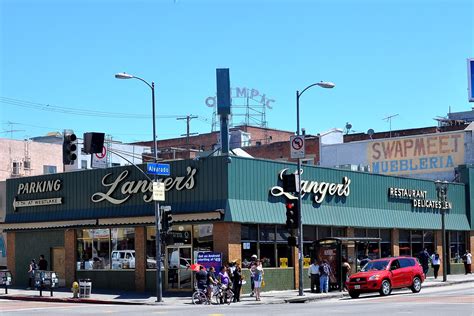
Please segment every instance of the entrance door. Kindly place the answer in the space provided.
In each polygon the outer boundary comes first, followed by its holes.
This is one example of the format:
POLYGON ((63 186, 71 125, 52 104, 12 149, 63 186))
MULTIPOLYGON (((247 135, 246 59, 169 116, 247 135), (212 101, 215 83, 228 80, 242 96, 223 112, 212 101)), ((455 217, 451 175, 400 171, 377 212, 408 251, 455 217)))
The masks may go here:
POLYGON ((61 247, 56 247, 58 248, 51 248, 51 257, 50 270, 54 271, 57 273, 59 280, 58 286, 62 287, 65 286, 65 276, 66 272, 65 261, 65 248, 61 247))
POLYGON ((166 280, 167 290, 193 290, 193 275, 190 266, 192 263, 192 250, 191 246, 172 246, 167 248, 166 254, 167 262, 167 269, 165 274, 166 280))

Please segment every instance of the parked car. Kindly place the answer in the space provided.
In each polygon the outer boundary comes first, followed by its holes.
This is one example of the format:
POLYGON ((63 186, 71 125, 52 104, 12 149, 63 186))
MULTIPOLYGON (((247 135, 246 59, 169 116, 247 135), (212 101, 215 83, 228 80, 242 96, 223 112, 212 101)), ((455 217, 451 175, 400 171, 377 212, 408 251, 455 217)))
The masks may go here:
POLYGON ((402 288, 407 287, 411 289, 413 293, 418 293, 421 289, 421 285, 425 278, 422 268, 417 259, 412 257, 393 257, 373 260, 365 265, 360 272, 353 274, 346 283, 347 288, 349 293, 352 298, 357 298, 361 293, 378 292, 383 296, 389 295, 394 288, 402 288))
MULTIPOLYGON (((112 252, 112 269, 135 269, 135 250, 116 250, 112 252)), ((147 268, 150 269, 156 268, 156 261, 154 258, 147 256, 147 268)), ((162 269, 163 271, 163 266, 162 269)))

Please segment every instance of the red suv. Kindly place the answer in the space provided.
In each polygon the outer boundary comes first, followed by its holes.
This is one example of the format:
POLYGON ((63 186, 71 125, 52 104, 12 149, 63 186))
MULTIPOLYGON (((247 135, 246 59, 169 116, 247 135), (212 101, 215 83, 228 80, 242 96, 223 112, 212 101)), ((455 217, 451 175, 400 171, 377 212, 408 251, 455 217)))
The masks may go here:
POLYGON ((423 270, 417 259, 412 257, 392 257, 373 260, 367 263, 360 272, 353 274, 346 283, 349 294, 353 298, 357 298, 361 293, 378 292, 384 296, 390 294, 393 288, 402 288, 407 287, 411 289, 413 293, 418 293, 421 289, 421 285, 425 278, 423 272, 423 270))

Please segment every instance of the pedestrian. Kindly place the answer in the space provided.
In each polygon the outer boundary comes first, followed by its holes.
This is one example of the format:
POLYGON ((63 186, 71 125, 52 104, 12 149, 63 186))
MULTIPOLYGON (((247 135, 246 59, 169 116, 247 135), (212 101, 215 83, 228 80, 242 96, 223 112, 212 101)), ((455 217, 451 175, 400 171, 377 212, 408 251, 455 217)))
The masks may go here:
POLYGON ((463 264, 464 264, 465 272, 466 276, 469 272, 469 274, 472 274, 471 269, 472 260, 472 256, 470 252, 467 249, 462 257, 463 264))
POLYGON ((233 289, 234 296, 233 301, 234 302, 240 302, 240 295, 242 284, 243 277, 242 273, 241 268, 238 262, 235 262, 235 266, 232 277, 233 289))
POLYGON ((262 264, 260 260, 257 260, 256 263, 256 267, 254 273, 254 288, 256 300, 259 301, 261 300, 260 294, 262 285, 264 272, 263 269, 262 264))
POLYGON ((29 282, 27 290, 33 289, 34 285, 35 272, 38 268, 35 259, 32 259, 29 265, 28 275, 29 277, 29 282))
POLYGON ((436 252, 434 252, 431 257, 432 269, 433 267, 434 275, 435 279, 437 279, 441 261, 439 254, 436 252))
POLYGON ((331 273, 331 269, 327 261, 328 260, 323 260, 322 264, 319 266, 320 276, 320 283, 321 293, 328 293, 329 289, 329 276, 331 273))
POLYGON ((344 292, 347 288, 346 283, 348 280, 351 273, 351 267, 347 259, 348 258, 343 257, 342 260, 343 261, 342 266, 342 276, 343 286, 343 290, 344 292))
POLYGON ((197 287, 199 290, 205 291, 207 286, 208 276, 207 271, 206 271, 204 266, 200 265, 199 267, 199 271, 196 273, 196 277, 197 287))
POLYGON ((218 281, 215 274, 215 269, 212 265, 209 269, 208 273, 207 286, 207 291, 208 299, 211 300, 214 289, 217 286, 218 282, 218 281))
POLYGON ((429 270, 429 264, 430 256, 427 250, 427 248, 425 248, 419 253, 418 257, 422 266, 425 278, 429 270))
POLYGON ((39 258, 38 264, 39 270, 41 270, 46 271, 48 268, 48 264, 47 259, 46 261, 44 255, 40 255, 40 260, 39 258))
POLYGON ((310 266, 308 270, 308 275, 311 281, 311 293, 319 293, 321 292, 320 285, 320 276, 318 260, 314 259, 313 263, 310 266), (315 291, 315 287, 316 285, 316 289, 315 291))
POLYGON ((220 301, 221 304, 227 302, 227 291, 229 287, 230 280, 227 270, 228 272, 228 267, 224 266, 222 266, 218 275, 218 279, 220 284, 221 284, 223 293, 224 293, 223 298, 221 296, 220 301), (224 297, 224 301, 223 299, 224 297))
POLYGON ((254 286, 254 278, 255 270, 257 266, 256 264, 257 260, 257 254, 256 256, 255 254, 251 256, 250 271, 251 292, 250 297, 251 295, 251 297, 255 295, 254 286))

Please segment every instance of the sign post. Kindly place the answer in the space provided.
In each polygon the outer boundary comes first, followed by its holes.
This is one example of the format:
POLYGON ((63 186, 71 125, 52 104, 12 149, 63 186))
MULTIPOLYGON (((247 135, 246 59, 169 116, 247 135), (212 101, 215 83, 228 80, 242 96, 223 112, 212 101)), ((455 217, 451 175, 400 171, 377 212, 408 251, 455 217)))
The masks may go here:
POLYGON ((305 158, 305 143, 304 136, 305 135, 301 136, 297 135, 299 136, 291 136, 290 139, 290 143, 291 157, 292 159, 296 159, 305 158))

